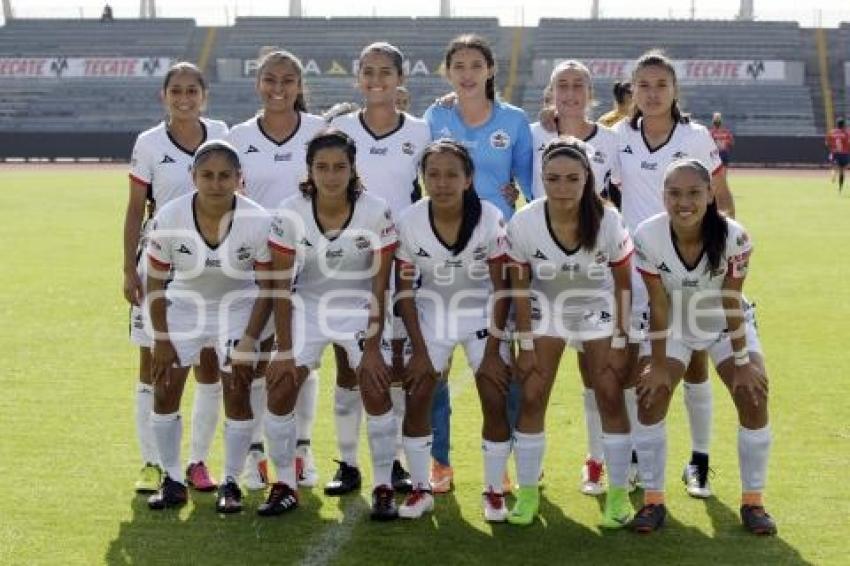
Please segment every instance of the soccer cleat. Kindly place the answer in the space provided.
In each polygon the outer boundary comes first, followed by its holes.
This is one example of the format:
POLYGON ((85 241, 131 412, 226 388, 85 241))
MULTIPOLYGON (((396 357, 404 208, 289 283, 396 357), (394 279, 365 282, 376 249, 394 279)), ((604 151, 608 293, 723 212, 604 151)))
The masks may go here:
POLYGON ((506 522, 508 515, 508 511, 505 502, 503 493, 496 493, 490 489, 482 494, 484 517, 487 522, 506 522))
POLYGON ((312 488, 318 485, 319 479, 318 473, 313 458, 311 448, 309 444, 303 444, 296 447, 296 456, 295 465, 297 482, 299 486, 308 487, 312 488))
POLYGON ((257 510, 257 514, 261 516, 276 516, 295 509, 298 507, 298 499, 297 492, 283 482, 277 482, 272 485, 268 496, 265 502, 260 505, 257 510))
POLYGON ((632 462, 629 466, 627 480, 627 488, 629 493, 632 493, 636 490, 642 487, 640 480, 637 463, 632 462))
POLYGON ((777 530, 776 523, 761 505, 742 505, 740 511, 742 522, 745 529, 754 534, 759 535, 777 535, 777 530))
POLYGON ((205 464, 202 462, 190 463, 188 466, 186 472, 187 483, 189 487, 201 492, 210 492, 216 489, 217 485, 214 480, 210 477, 208 469, 205 464))
POLYGON ((607 529, 618 529, 627 526, 632 519, 634 511, 628 497, 628 490, 624 487, 612 487, 608 489, 603 517, 600 526, 607 529))
POLYGON ((234 479, 229 477, 225 481, 219 488, 216 501, 216 511, 220 513, 229 514, 242 512, 242 492, 234 479))
POLYGON ((324 490, 325 494, 331 496, 339 496, 347 494, 361 488, 361 475, 358 468, 350 465, 343 461, 335 460, 338 463, 339 467, 332 480, 325 485, 324 490))
POLYGON ((148 505, 150 509, 157 510, 184 505, 188 500, 188 490, 185 485, 172 479, 166 474, 159 490, 148 499, 148 505))
POLYGON ((539 488, 536 486, 520 486, 517 491, 516 499, 516 503, 507 518, 508 522, 514 525, 525 526, 531 525, 538 513, 539 507, 539 488))
POLYGON ((665 504, 646 504, 638 511, 632 522, 632 527, 635 532, 642 534, 647 534, 657 530, 663 526, 667 513, 665 504))
POLYGON ((448 493, 453 488, 453 469, 451 466, 441 465, 438 461, 434 460, 432 464, 430 480, 429 481, 433 493, 437 494, 448 493))
POLYGON ((693 451, 690 463, 684 467, 682 479, 685 484, 687 493, 692 497, 703 499, 710 497, 712 494, 709 483, 709 455, 693 451))
POLYGON ((434 498, 429 490, 414 489, 407 497, 404 503, 398 507, 398 517, 408 519, 420 519, 424 513, 433 511, 434 507, 434 498))
POLYGON ((412 492, 413 487, 410 475, 405 469, 399 460, 394 460, 391 473, 391 479, 393 488, 397 493, 407 494, 412 492))
POLYGON ((384 485, 380 485, 373 490, 372 499, 372 508, 370 516, 372 520, 381 521, 387 521, 396 519, 399 515, 394 498, 394 493, 391 487, 384 485))
POLYGON ((582 468, 581 475, 582 479, 581 492, 586 495, 593 496, 599 495, 605 492, 605 487, 602 481, 602 477, 604 474, 604 462, 588 457, 585 462, 582 468))
POLYGON ((154 493, 161 487, 163 475, 162 469, 158 465, 151 463, 146 463, 144 467, 141 469, 139 477, 135 483, 135 491, 138 493, 154 493))
POLYGON ((245 467, 242 474, 242 482, 247 489, 253 491, 264 490, 267 486, 269 480, 268 471, 268 460, 263 450, 251 449, 248 454, 245 467))

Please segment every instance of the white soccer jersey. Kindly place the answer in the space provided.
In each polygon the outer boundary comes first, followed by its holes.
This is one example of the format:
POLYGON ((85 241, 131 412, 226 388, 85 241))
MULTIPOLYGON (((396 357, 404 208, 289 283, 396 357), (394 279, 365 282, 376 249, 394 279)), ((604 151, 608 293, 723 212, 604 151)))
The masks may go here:
POLYGON ((321 130, 328 125, 321 117, 299 112, 299 121, 294 132, 280 143, 275 142, 263 129, 257 116, 233 127, 226 138, 238 150, 245 181, 245 194, 266 209, 271 210, 280 205, 282 201, 298 192, 299 183, 307 178, 306 149, 307 143, 321 130))
POLYGON ((416 291, 416 302, 420 320, 438 332, 440 337, 453 339, 487 328, 489 317, 488 301, 493 292, 488 264, 505 256, 507 250, 505 224, 501 211, 490 203, 483 200, 481 217, 464 249, 456 255, 446 245, 437 234, 433 221, 429 198, 425 198, 406 210, 398 222, 399 240, 396 256, 399 261, 415 266, 421 277, 421 285, 416 291))
POLYGON ((228 224, 221 227, 226 231, 218 246, 211 246, 201 234, 197 224, 194 206, 197 192, 176 199, 160 209, 155 217, 147 248, 149 260, 161 270, 170 270, 172 279, 165 290, 171 307, 177 307, 194 312, 203 306, 208 313, 217 309, 226 301, 225 307, 234 309, 251 307, 255 298, 256 285, 254 267, 269 267, 271 259, 268 245, 271 217, 262 207, 242 196, 236 195, 232 216, 224 218, 228 224))
MULTIPOLYGON (((164 121, 139 135, 132 152, 130 171, 131 178, 150 187, 150 196, 154 202, 156 208, 160 208, 173 199, 194 191, 195 189, 191 174, 191 167, 195 153, 179 145, 169 133, 164 121)), ((223 122, 201 117, 200 121, 204 131, 203 141, 224 139, 227 134, 227 125, 223 122)))
POLYGON ((669 326, 675 338, 681 338, 690 343, 705 343, 713 341, 726 327, 726 320, 722 305, 722 298, 719 292, 726 277, 742 278, 746 275, 752 243, 743 227, 732 219, 727 219, 728 232, 725 249, 718 270, 709 270, 707 256, 703 253, 693 267, 685 264, 673 242, 672 231, 667 213, 660 213, 643 222, 635 232, 636 266, 641 273, 660 278, 670 300, 669 326))
MULTIPOLYGON (((617 134, 612 130, 596 123, 594 129, 584 141, 588 148, 590 164, 594 174, 596 192, 600 194, 607 185, 609 180, 619 180, 619 174, 617 169, 619 162, 617 157, 618 145, 617 134)), ((531 127, 534 149, 533 174, 533 181, 532 192, 535 199, 545 196, 545 192, 542 180, 542 157, 546 144, 558 137, 557 133, 546 130, 539 122, 534 122, 531 127)))
POLYGON ((331 126, 338 128, 354 139, 357 148, 356 167, 367 191, 385 200, 396 218, 413 203, 413 198, 421 154, 431 140, 430 128, 425 121, 405 113, 401 113, 400 124, 394 131, 378 137, 366 126, 363 111, 337 117, 331 122, 331 126))
POLYGON ((350 308, 354 310, 368 307, 372 288, 372 280, 377 270, 376 253, 395 246, 397 242, 396 230, 390 210, 382 199, 364 192, 356 200, 351 215, 340 233, 332 239, 327 238, 317 219, 314 199, 299 194, 285 200, 275 214, 269 241, 272 247, 284 253, 295 254, 298 271, 293 289, 297 297, 306 304, 314 306, 335 295, 333 301, 327 303, 327 308, 334 309, 350 308))
POLYGON ((636 130, 631 128, 628 121, 624 120, 615 127, 618 138, 618 152, 622 199, 622 213, 627 226, 632 233, 641 222, 654 215, 664 211, 662 196, 664 173, 669 164, 678 159, 685 158, 699 159, 714 175, 722 166, 717 148, 708 131, 702 126, 693 122, 675 125, 668 140, 652 152, 649 148, 643 135, 641 120, 636 130))
POLYGON ((542 316, 573 318, 582 316, 589 312, 602 311, 613 313, 613 280, 610 268, 626 261, 633 252, 633 244, 620 215, 611 205, 605 207, 594 249, 589 251, 579 247, 572 250, 565 249, 555 238, 548 212, 547 199, 543 198, 530 203, 517 212, 508 225, 509 256, 515 261, 529 265, 532 277, 531 288, 535 302, 533 316, 538 319, 542 316))

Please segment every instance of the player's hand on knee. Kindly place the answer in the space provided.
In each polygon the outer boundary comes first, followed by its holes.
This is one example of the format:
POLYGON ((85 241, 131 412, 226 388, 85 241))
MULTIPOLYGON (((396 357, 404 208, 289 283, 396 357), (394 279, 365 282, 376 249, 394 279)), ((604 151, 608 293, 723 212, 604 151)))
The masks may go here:
POLYGON ((499 355, 485 355, 478 370, 476 377, 493 385, 503 394, 507 395, 511 378, 510 370, 499 355))
POLYGON ((135 269, 131 270, 125 271, 123 289, 125 299, 131 304, 135 306, 141 306, 143 298, 143 289, 141 279, 135 269))
POLYGON ((155 385, 161 382, 167 387, 169 384, 169 373, 171 368, 177 360, 177 354, 170 340, 165 339, 163 340, 155 340, 152 355, 151 367, 152 371, 152 381, 155 385))
POLYGON ((419 392, 421 388, 427 384, 427 380, 435 381, 437 377, 437 373, 433 366, 429 356, 425 351, 415 348, 405 370, 405 376, 404 387, 410 396, 414 396, 419 392))
POLYGON ((758 406, 766 401, 768 394, 768 385, 767 378, 757 365, 750 362, 741 366, 735 366, 734 374, 732 384, 732 392, 735 396, 740 393, 744 394, 753 405, 758 406))
POLYGON ((275 351, 272 355, 266 370, 266 374, 267 386, 270 390, 285 385, 287 381, 293 384, 297 383, 297 369, 294 358, 289 352, 275 351))
POLYGON ((668 369, 666 365, 650 364, 639 378, 636 389, 640 404, 647 409, 658 402, 669 397, 671 390, 671 382, 668 369))
POLYGON ((520 349, 519 353, 516 358, 516 368, 520 381, 524 382, 534 373, 539 373, 535 354, 533 350, 520 349))
POLYGON ((364 352, 360 365, 357 370, 358 380, 362 383, 364 380, 369 382, 372 390, 377 391, 388 390, 392 380, 391 374, 378 348, 367 348, 364 352))

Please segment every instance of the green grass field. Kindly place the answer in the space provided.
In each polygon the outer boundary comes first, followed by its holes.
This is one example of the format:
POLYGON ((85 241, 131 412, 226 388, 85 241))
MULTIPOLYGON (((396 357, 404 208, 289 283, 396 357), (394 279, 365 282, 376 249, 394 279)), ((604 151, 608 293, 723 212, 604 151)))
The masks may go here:
MULTIPOLYGON (((0 264, 0 477, 5 482, 0 497, 0 564, 51 564, 308 563, 313 564, 426 563, 461 564, 525 563, 850 564, 845 541, 850 523, 850 423, 848 413, 850 310, 850 256, 847 246, 850 193, 838 198, 826 175, 730 174, 741 220, 749 229, 757 245, 746 294, 756 302, 770 378, 774 442, 766 504, 779 523, 779 537, 760 540, 744 533, 738 521, 739 490, 734 409, 728 396, 715 379, 715 420, 712 459, 716 497, 703 502, 687 498, 678 478, 690 448, 680 392, 668 420, 670 459, 668 473, 670 521, 660 534, 641 538, 629 532, 601 533, 596 525, 602 501, 578 493, 578 473, 585 445, 579 383, 572 354, 563 362, 548 416, 548 447, 542 520, 525 529, 484 523, 480 510, 481 465, 477 396, 460 359, 453 374, 455 493, 438 498, 435 514, 422 521, 372 525, 367 516, 367 493, 342 499, 325 498, 319 489, 302 491, 302 509, 281 519, 259 519, 253 512, 262 495, 250 495, 242 516, 216 516, 212 494, 193 494, 191 504, 177 512, 151 513, 131 488, 139 466, 132 411, 137 354, 127 341, 127 307, 121 295, 121 229, 126 196, 126 175, 117 168, 45 167, 0 169, 0 237, 3 260, 0 264)), ((324 482, 334 470, 331 363, 324 364, 314 450, 324 482)), ((213 447, 212 468, 219 476, 223 453, 220 436, 213 447)), ((361 462, 369 462, 365 437, 361 440, 361 462)), ((184 398, 184 414, 190 417, 191 389, 184 398)))

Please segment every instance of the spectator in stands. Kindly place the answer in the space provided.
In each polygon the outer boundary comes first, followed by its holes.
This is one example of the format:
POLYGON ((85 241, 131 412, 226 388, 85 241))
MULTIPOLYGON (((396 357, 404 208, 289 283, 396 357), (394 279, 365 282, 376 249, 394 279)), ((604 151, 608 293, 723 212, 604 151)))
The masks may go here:
MULTIPOLYGON (((495 89, 496 64, 492 48, 485 39, 475 35, 461 35, 450 42, 444 60, 447 78, 453 88, 454 102, 450 107, 440 102, 431 105, 423 116, 430 126, 433 139, 451 138, 462 143, 470 149, 475 168, 474 185, 481 199, 495 204, 507 219, 513 214, 521 189, 527 201, 531 200, 533 146, 528 120, 522 110, 498 99, 495 89)), ((449 491, 454 473, 449 461, 450 415, 448 383, 442 380, 435 394, 432 418, 434 435, 433 448, 432 487, 436 493, 449 491)), ((519 398, 519 387, 512 382, 510 402, 514 415, 519 398)))
POLYGON ((844 117, 836 119, 836 127, 830 130, 826 137, 826 144, 830 154, 830 160, 833 166, 833 183, 837 173, 838 179, 838 185, 839 193, 842 192, 844 180, 844 172, 850 160, 850 134, 847 130, 844 117))
POLYGON ((712 119, 712 126, 709 131, 718 149, 720 158, 724 166, 728 167, 730 160, 730 153, 731 149, 734 144, 734 137, 729 129, 723 125, 723 118, 721 112, 714 112, 712 119))
MULTIPOLYGON (((147 262, 142 258, 147 222, 156 210, 172 200, 195 190, 190 171, 195 150, 205 141, 224 138, 228 127, 222 122, 201 117, 208 95, 207 83, 201 71, 192 63, 183 62, 173 65, 166 73, 160 94, 167 117, 158 125, 140 134, 135 143, 131 159, 129 197, 124 226, 124 296, 131 306, 130 340, 140 348, 139 380, 136 395, 136 427, 142 455, 143 468, 135 486, 137 493, 155 492, 161 488, 163 476, 154 436, 164 425, 151 419, 154 400, 151 371, 151 349, 154 343, 147 311, 143 308, 147 262)), ((215 351, 205 347, 195 368, 196 385, 192 421, 192 437, 189 464, 186 473, 189 485, 200 491, 212 491, 216 486, 205 464, 217 426, 222 396, 215 351)), ((185 480, 182 474, 170 478, 180 484, 185 480)), ((161 498, 161 493, 153 496, 161 498)))
POLYGON ((632 102, 632 86, 630 82, 626 81, 618 81, 614 83, 613 89, 614 105, 611 110, 600 117, 598 122, 607 127, 611 127, 629 115, 632 102))
POLYGON ((396 89, 395 104, 396 109, 400 112, 409 112, 411 104, 411 98, 409 90, 403 85, 399 85, 396 89))
POLYGON ((104 7, 102 13, 100 21, 106 23, 114 21, 113 10, 111 6, 107 3, 104 7))

